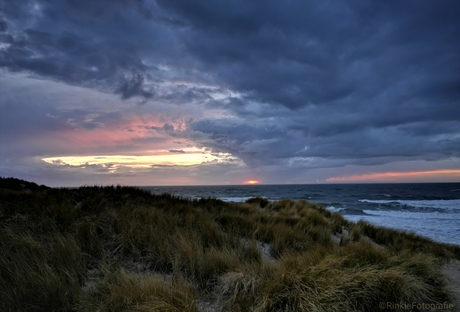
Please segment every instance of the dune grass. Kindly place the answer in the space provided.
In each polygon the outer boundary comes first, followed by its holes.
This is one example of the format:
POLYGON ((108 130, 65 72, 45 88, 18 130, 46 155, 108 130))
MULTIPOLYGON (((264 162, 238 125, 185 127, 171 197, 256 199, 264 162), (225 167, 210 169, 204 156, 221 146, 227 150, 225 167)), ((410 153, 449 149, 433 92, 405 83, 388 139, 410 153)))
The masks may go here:
POLYGON ((7 187, 0 189, 0 311, 199 311, 211 306, 214 310, 233 311, 376 311, 380 302, 412 302, 435 303, 452 302, 452 295, 441 269, 442 264, 452 259, 460 259, 460 247, 435 242, 414 234, 375 226, 363 221, 351 223, 339 215, 309 202, 285 200, 270 202, 262 198, 253 198, 244 203, 226 203, 216 199, 187 200, 166 194, 156 195, 134 187, 83 187, 76 189, 52 189, 41 186, 32 190, 19 187, 10 178, 7 187))

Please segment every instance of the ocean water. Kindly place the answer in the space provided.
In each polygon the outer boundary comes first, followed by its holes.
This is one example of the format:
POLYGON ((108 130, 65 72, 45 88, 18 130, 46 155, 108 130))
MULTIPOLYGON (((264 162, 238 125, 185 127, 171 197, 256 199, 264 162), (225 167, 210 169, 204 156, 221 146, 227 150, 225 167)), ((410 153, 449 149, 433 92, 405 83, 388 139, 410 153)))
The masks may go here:
POLYGON ((356 221, 363 219, 377 225, 410 231, 437 241, 460 245, 460 183, 419 183, 415 184, 351 184, 295 185, 249 185, 227 186, 180 186, 144 187, 156 194, 167 193, 188 198, 212 197, 227 201, 242 202, 249 198, 257 196, 265 197, 270 200, 278 200, 286 198, 297 200, 302 199, 323 205, 332 212, 340 212, 347 220, 356 221))

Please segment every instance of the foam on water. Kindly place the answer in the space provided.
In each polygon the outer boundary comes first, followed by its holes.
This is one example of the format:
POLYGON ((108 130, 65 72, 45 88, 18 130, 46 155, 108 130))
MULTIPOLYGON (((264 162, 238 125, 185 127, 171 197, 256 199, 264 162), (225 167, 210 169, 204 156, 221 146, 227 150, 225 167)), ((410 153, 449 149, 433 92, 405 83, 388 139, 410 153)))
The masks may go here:
POLYGON ((340 212, 346 209, 342 207, 336 207, 331 205, 326 207, 326 208, 332 212, 340 212))
POLYGON ((435 212, 430 212, 422 213, 418 212, 402 211, 395 211, 375 210, 363 210, 365 214, 372 216, 381 217, 393 218, 397 219, 401 218, 406 219, 425 219, 423 220, 432 219, 445 219, 449 220, 452 219, 452 215, 450 214, 435 212))
POLYGON ((244 202, 249 199, 253 197, 220 197, 219 199, 226 202, 244 202))
POLYGON ((460 199, 442 200, 380 200, 358 199, 359 202, 367 203, 384 204, 394 205, 395 204, 403 206, 409 206, 417 208, 433 208, 449 210, 454 209, 460 209, 460 199))
POLYGON ((402 230, 414 232, 418 234, 435 240, 453 244, 460 245, 460 199, 442 200, 370 200, 364 199, 358 201, 364 203, 379 204, 379 209, 363 209, 364 215, 362 216, 345 214, 345 217, 350 220, 356 222, 362 219, 377 225, 389 227, 402 230))
POLYGON ((430 238, 436 241, 460 245, 459 234, 460 236, 460 230, 458 226, 458 219, 433 217, 429 218, 425 218, 414 215, 404 215, 406 216, 391 214, 384 214, 376 215, 374 210, 371 215, 357 216, 349 215, 345 218, 351 221, 356 222, 360 220, 364 220, 376 225, 389 227, 392 228, 416 233, 423 236, 430 238))

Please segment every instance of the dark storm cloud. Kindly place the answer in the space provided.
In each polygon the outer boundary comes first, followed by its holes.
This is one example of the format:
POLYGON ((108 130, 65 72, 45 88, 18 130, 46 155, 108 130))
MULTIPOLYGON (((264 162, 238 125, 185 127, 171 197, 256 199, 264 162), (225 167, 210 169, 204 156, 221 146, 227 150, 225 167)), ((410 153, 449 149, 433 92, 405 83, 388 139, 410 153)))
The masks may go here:
POLYGON ((3 16, 10 25, 0 39, 4 45, 0 52, 0 66, 14 72, 25 71, 39 76, 75 85, 98 88, 104 90, 112 90, 126 99, 136 96, 148 99, 153 95, 144 84, 146 71, 155 67, 144 64, 142 58, 147 56, 162 62, 162 54, 167 55, 171 44, 162 38, 164 29, 160 26, 152 28, 152 15, 149 8, 145 6, 142 1, 70 1, 6 1, 2 7, 3 16), (155 52, 142 54, 142 50, 155 52), (157 45, 162 46, 157 49, 151 49, 157 45))
MULTIPOLYGON (((285 165, 312 167, 353 164, 376 164, 408 159, 434 160, 460 156, 460 39, 460 3, 454 0, 438 1, 300 1, 205 1, 195 0, 37 1, 4 1, 0 15, 0 66, 11 72, 26 72, 42 78, 113 92, 125 100, 138 96, 154 106, 156 101, 169 104, 205 104, 201 107, 225 111, 224 118, 189 119, 187 131, 179 131, 170 125, 163 127, 151 126, 152 130, 167 132, 179 138, 183 136, 204 147, 233 154, 252 166, 285 165)), ((95 118, 85 119, 74 112, 79 125, 91 130, 103 122, 95 118)))
POLYGON ((122 99, 128 99, 136 95, 138 95, 148 99, 153 97, 153 92, 145 89, 144 84, 144 77, 137 73, 132 77, 126 78, 120 86, 115 92, 121 94, 122 99))
POLYGON ((291 116, 288 120, 278 119, 270 125, 270 119, 263 119, 248 125, 246 120, 207 119, 198 121, 191 124, 191 130, 206 134, 206 138, 196 138, 205 146, 209 146, 217 150, 228 152, 240 158, 247 164, 254 166, 279 165, 283 166, 316 167, 342 166, 348 164, 371 165, 383 164, 399 160, 435 160, 453 157, 459 157, 460 136, 458 135, 460 128, 458 122, 450 122, 444 125, 434 122, 423 124, 410 123, 403 126, 378 128, 374 127, 369 127, 357 130, 350 130, 351 126, 342 125, 332 122, 325 122, 324 132, 328 127, 335 130, 321 133, 314 127, 323 128, 315 124, 309 124, 292 126, 295 122, 296 117, 291 116))
POLYGON ((140 14, 146 18, 152 18, 152 14, 149 9, 149 8, 145 6, 143 0, 105 0, 91 1, 71 0, 67 0, 67 4, 71 12, 79 16, 99 20, 101 19, 104 20, 111 17, 118 12, 122 10, 134 8, 140 14))
POLYGON ((206 88, 194 87, 187 86, 179 84, 173 88, 169 92, 156 96, 155 98, 164 102, 176 104, 179 103, 190 103, 194 102, 207 103, 213 101, 212 97, 210 95, 210 90, 206 88))
POLYGON ((8 29, 8 25, 7 25, 6 21, 0 19, 0 32, 4 32, 8 29))
MULTIPOLYGON (((457 17, 460 12, 460 5, 453 1, 438 2, 418 1, 408 1, 402 4, 398 1, 390 1, 365 4, 356 1, 340 2, 325 1, 320 3, 301 1, 269 1, 262 5, 247 1, 209 1, 158 1, 161 5, 188 23, 191 29, 185 40, 189 48, 201 61, 206 72, 215 67, 218 77, 239 91, 249 92, 248 97, 259 101, 275 103, 292 108, 313 104, 334 104, 337 100, 349 97, 357 101, 367 101, 402 82, 411 82, 412 94, 427 92, 427 87, 434 86, 438 82, 447 89, 444 95, 457 90, 458 80, 447 87, 443 80, 451 81, 460 68, 456 52, 460 45, 456 39, 460 36, 457 17), (412 81, 414 76, 435 78, 435 81, 412 81)), ((432 90, 428 95, 438 94, 437 90, 432 90)))
POLYGON ((240 156, 248 163, 254 158, 266 163, 297 157, 343 158, 352 164, 356 158, 362 164, 413 158, 432 160, 459 156, 460 76, 460 41, 459 4, 454 1, 439 2, 425 1, 394 1, 363 3, 355 1, 318 3, 301 1, 280 2, 274 1, 258 6, 251 2, 158 1, 162 6, 189 25, 187 37, 183 39, 190 52, 198 58, 203 71, 215 72, 218 80, 243 94, 240 98, 221 102, 221 107, 231 110, 241 118, 240 124, 236 125, 222 120, 199 121, 191 125, 193 129, 206 134, 216 146, 240 156), (276 133, 267 130, 267 124, 276 127, 276 133), (304 146, 309 146, 304 151, 298 152, 304 146))

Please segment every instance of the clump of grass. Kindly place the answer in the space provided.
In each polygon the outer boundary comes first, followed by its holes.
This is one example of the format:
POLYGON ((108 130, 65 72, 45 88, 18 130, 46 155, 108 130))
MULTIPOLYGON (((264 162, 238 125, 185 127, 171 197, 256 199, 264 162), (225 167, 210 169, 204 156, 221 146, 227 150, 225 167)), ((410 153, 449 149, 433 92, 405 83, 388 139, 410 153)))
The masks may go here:
POLYGON ((88 220, 82 220, 75 223, 75 235, 79 242, 84 252, 96 258, 102 251, 102 243, 100 238, 98 234, 97 227, 95 223, 88 220))
POLYGON ((53 233, 38 236, 29 231, 16 231, 3 227, 0 231, 0 298, 0 311, 52 311, 58 309, 70 309, 79 293, 83 269, 83 257, 77 241, 71 236, 67 234, 53 233))
POLYGON ((247 311, 252 309, 267 279, 274 274, 277 266, 275 263, 248 263, 235 269, 237 270, 230 271, 220 276, 219 280, 218 289, 220 295, 224 302, 225 307, 232 311, 247 311))
POLYGON ((220 225, 223 230, 228 233, 232 233, 235 235, 246 237, 251 237, 257 230, 258 222, 252 218, 245 217, 240 215, 237 215, 229 213, 222 213, 216 217, 216 223, 220 225))
POLYGON ((197 312, 196 299, 196 292, 193 286, 186 282, 175 281, 169 282, 164 281, 160 276, 153 274, 138 274, 126 271, 121 268, 111 271, 106 269, 104 276, 94 291, 83 295, 80 300, 76 305, 78 311, 137 311, 141 312, 146 311, 197 312))
POLYGON ((291 227, 287 225, 283 224, 276 224, 269 228, 269 235, 274 244, 274 251, 276 254, 278 256, 288 251, 301 251, 306 249, 311 242, 311 239, 304 233, 297 231, 291 227))
POLYGON ((216 286, 217 282, 219 276, 227 272, 240 266, 241 264, 240 260, 238 255, 228 250, 221 250, 213 248, 204 253, 203 260, 195 273, 201 283, 198 285, 204 288, 213 288, 216 286))
POLYGON ((353 226, 351 229, 350 237, 351 241, 359 241, 362 237, 361 231, 360 227, 357 226, 353 226))
POLYGON ((254 197, 247 200, 244 202, 251 204, 255 204, 261 207, 262 208, 266 207, 269 203, 268 199, 258 196, 259 197, 254 197))
POLYGON ((332 244, 331 239, 331 235, 332 233, 328 227, 314 226, 313 227, 309 227, 307 231, 308 236, 311 237, 315 244, 319 244, 321 245, 328 246, 332 244))
POLYGON ((300 255, 296 254, 285 255, 280 259, 281 263, 272 271, 264 276, 264 280, 256 282, 240 273, 228 277, 230 285, 236 285, 244 290, 235 292, 240 296, 248 296, 239 301, 252 302, 252 309, 256 311, 374 311, 380 302, 419 302, 423 300, 430 302, 442 302, 449 299, 445 287, 447 282, 439 274, 435 286, 426 280, 426 276, 430 261, 420 259, 414 255, 395 256, 388 258, 386 252, 373 250, 373 245, 362 241, 348 245, 348 250, 325 249, 317 249, 300 255), (244 285, 260 285, 256 295, 247 291, 244 285), (400 265, 398 261, 403 261, 410 267, 420 267, 424 270, 409 270, 405 267, 400 265), (355 251, 364 251, 369 249, 365 255, 355 251), (357 248, 351 246, 359 244, 357 248))

